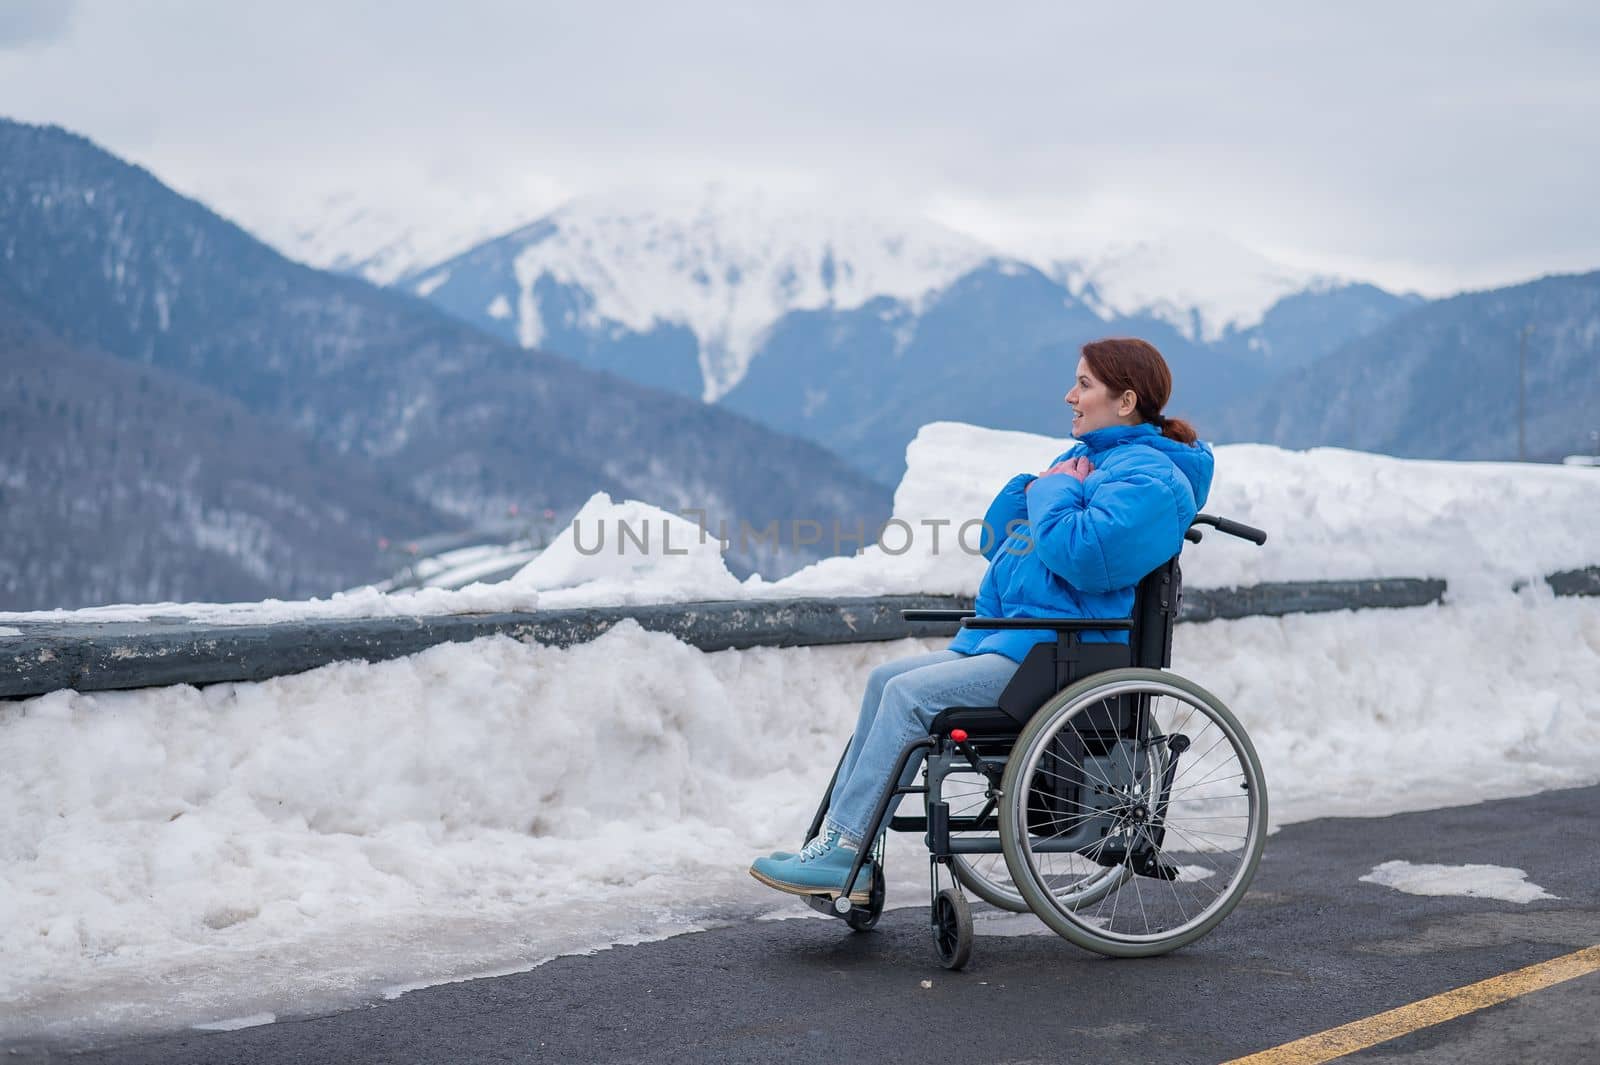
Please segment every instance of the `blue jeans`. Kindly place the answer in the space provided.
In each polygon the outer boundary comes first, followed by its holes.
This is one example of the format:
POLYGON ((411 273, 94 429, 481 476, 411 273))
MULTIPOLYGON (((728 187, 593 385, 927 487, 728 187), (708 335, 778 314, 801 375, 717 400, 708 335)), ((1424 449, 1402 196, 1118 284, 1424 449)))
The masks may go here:
MULTIPOLYGON (((875 668, 869 677, 854 735, 850 741, 832 791, 825 827, 838 831, 849 843, 860 844, 877 804, 891 783, 890 776, 901 749, 912 739, 927 735, 930 723, 940 710, 953 706, 994 706, 1019 664, 1002 655, 990 653, 970 655, 945 650, 892 661, 875 668)), ((920 763, 915 759, 907 767, 899 784, 910 784, 920 763)))

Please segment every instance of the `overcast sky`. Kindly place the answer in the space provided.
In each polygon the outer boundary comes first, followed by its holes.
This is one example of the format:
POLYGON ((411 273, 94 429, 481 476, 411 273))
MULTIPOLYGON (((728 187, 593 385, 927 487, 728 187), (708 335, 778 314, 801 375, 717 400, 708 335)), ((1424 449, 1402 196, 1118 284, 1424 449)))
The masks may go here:
POLYGON ((1600 5, 1585 3, 1126 4, 814 3, 804 4, 425 2, 142 0, 4 0, 0 5, 0 115, 67 126, 236 216, 309 213, 333 190, 434 211, 450 191, 508 197, 529 218, 575 192, 622 183, 712 178, 850 187, 912 206, 984 238, 1016 245, 1146 233, 1181 224, 1214 228, 1286 261, 1435 293, 1600 266, 1600 213, 1594 201, 1600 150, 1600 5))

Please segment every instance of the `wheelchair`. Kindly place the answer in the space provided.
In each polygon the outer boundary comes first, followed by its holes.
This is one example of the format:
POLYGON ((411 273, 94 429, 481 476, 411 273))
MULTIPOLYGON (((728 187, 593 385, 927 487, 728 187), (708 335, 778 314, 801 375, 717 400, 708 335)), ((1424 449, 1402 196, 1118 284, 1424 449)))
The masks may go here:
MULTIPOLYGON (((884 902, 883 856, 886 831, 922 833, 930 853, 931 928, 939 960, 948 969, 964 968, 973 950, 973 920, 965 890, 1003 911, 1032 912, 1051 929, 1082 948, 1111 957, 1153 957, 1193 943, 1215 928, 1242 899, 1258 866, 1267 830, 1267 789, 1258 757, 1242 725, 1218 698, 1168 668, 1182 588, 1178 555, 1139 582, 1131 618, 983 618, 968 610, 905 610, 904 619, 983 629, 1053 630, 1058 638, 1033 646, 993 707, 947 707, 934 718, 927 736, 910 741, 899 755, 888 789, 875 810, 867 840, 836 895, 810 896, 807 903, 863 932, 877 924, 884 902), (876 860, 867 903, 851 903, 848 890, 869 857, 876 860), (1128 643, 1085 642, 1082 632, 1128 631, 1128 643), (906 795, 922 795, 922 816, 901 816, 895 811, 906 795), (916 761, 922 761, 921 783, 900 784, 914 777, 916 761)), ((1199 543, 1202 525, 1263 545, 1267 533, 1225 518, 1199 513, 1184 538, 1199 543)), ((808 830, 807 842, 821 831, 838 767, 808 830)))

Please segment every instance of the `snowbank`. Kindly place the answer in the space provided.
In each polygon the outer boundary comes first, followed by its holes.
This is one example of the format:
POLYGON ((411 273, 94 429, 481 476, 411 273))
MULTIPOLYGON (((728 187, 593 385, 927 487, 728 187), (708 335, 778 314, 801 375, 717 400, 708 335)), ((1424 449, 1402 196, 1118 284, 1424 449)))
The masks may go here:
MULTIPOLYGON (((1262 445, 1230 445, 1217 448, 1214 488, 1204 509, 1269 531, 1264 548, 1208 530, 1204 543, 1185 547, 1184 581, 1194 587, 1237 587, 1277 581, 1418 577, 1447 579, 1452 600, 1501 594, 1518 583, 1531 583, 1560 570, 1600 564, 1600 480, 1589 471, 1547 465, 1409 460, 1332 448, 1293 451, 1262 445)), ((952 530, 971 517, 981 517, 998 488, 1014 473, 1041 470, 1072 442, 1020 433, 993 431, 952 422, 926 425, 908 448, 908 472, 895 497, 893 514, 920 531, 912 551, 894 558, 876 546, 857 558, 829 558, 779 582, 751 590, 801 594, 872 594, 929 593, 974 594, 984 571, 983 559, 948 547, 952 530), (928 523, 942 519, 952 523, 935 553, 928 523)))
POLYGON ((539 591, 541 605, 547 608, 593 605, 627 605, 698 600, 704 601, 742 598, 742 586, 724 564, 718 540, 700 534, 699 526, 669 512, 632 500, 616 505, 606 493, 597 493, 578 511, 566 532, 507 582, 510 586, 539 591))
MULTIPOLYGON (((745 875, 752 856, 796 843, 855 714, 866 674, 876 663, 937 645, 929 642, 707 653, 627 623, 592 643, 561 650, 494 638, 373 665, 343 664, 259 683, 87 695, 65 692, 0 707, 0 957, 0 1032, 7 1036, 224 1021, 252 1015, 293 1016, 460 974, 529 966, 552 955, 756 916, 807 912, 745 875)), ((1379 814, 1600 781, 1600 602, 1526 592, 1420 609, 1203 623, 1183 627, 1173 665, 1229 701, 1247 725, 1264 761, 1278 823, 1325 814, 1379 814)), ((920 903, 927 881, 916 841, 896 837, 890 861, 893 902, 920 903)))
MULTIPOLYGON (((982 517, 995 492, 1015 473, 1041 470, 1072 441, 940 421, 924 426, 907 450, 908 470, 894 497, 893 522, 880 543, 851 556, 828 558, 779 581, 735 580, 720 559, 716 535, 706 536, 695 519, 597 493, 545 553, 508 581, 451 591, 432 589, 386 595, 369 589, 303 603, 145 605, 0 615, 0 621, 105 621, 177 616, 217 624, 250 624, 307 617, 349 617, 482 612, 717 599, 900 594, 975 594, 985 568, 976 527, 959 536, 963 524, 982 517)), ((1265 528, 1271 537, 1265 549, 1215 533, 1185 551, 1185 581, 1196 587, 1243 586, 1272 581, 1406 577, 1446 578, 1453 602, 1494 595, 1560 570, 1600 564, 1600 477, 1583 468, 1531 464, 1419 461, 1327 448, 1299 452, 1261 445, 1231 445, 1217 448, 1217 474, 1206 510, 1265 528)), ((838 538, 848 549, 854 528, 840 528, 838 538)), ((832 543, 836 531, 824 527, 823 543, 832 543)))

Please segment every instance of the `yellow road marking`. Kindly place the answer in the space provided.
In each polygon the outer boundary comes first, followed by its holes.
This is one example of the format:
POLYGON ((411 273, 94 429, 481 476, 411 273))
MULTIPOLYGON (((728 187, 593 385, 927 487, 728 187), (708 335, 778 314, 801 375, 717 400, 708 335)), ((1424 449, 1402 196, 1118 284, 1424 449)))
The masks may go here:
POLYGON ((1557 958, 1485 980, 1225 1063, 1225 1065, 1316 1065, 1571 979, 1600 970, 1600 944, 1557 958))

